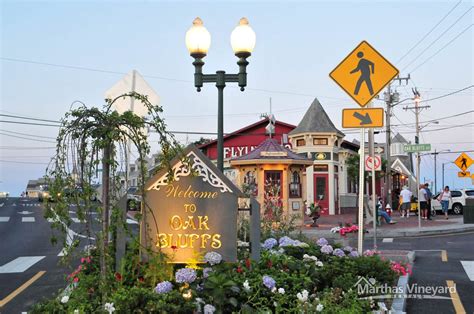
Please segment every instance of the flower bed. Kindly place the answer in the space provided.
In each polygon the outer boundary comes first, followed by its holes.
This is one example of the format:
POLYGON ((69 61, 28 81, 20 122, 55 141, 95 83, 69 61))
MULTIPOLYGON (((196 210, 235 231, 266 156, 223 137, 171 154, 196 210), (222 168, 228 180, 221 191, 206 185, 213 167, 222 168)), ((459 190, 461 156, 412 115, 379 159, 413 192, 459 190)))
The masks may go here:
POLYGON ((119 313, 144 312, 191 313, 272 312, 313 313, 363 313, 378 309, 378 305, 373 301, 360 299, 354 286, 361 277, 372 278, 378 284, 395 282, 397 273, 406 269, 381 259, 374 251, 369 251, 361 257, 354 248, 331 245, 323 238, 318 239, 317 243, 293 239, 285 236, 278 239, 270 238, 265 240, 262 246, 261 260, 257 262, 244 258, 234 263, 224 263, 217 252, 209 252, 204 256, 205 264, 179 265, 165 264, 162 256, 145 264, 139 264, 135 254, 130 254, 122 272, 110 274, 107 284, 100 283, 97 258, 94 254, 83 258, 81 265, 68 279, 73 285, 71 289, 55 298, 36 305, 33 312, 57 312, 80 313, 99 312, 110 313, 115 311, 119 313))

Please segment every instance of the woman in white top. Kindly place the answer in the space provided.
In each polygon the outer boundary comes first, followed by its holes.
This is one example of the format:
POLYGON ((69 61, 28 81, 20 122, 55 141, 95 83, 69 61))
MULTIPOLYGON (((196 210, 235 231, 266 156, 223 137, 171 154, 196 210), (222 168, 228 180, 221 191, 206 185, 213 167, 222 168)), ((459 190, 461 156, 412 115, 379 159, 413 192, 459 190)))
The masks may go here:
POLYGON ((439 200, 441 204, 442 210, 445 214, 446 219, 448 219, 448 211, 449 203, 452 198, 451 193, 449 189, 449 186, 446 186, 439 196, 438 199, 439 200))

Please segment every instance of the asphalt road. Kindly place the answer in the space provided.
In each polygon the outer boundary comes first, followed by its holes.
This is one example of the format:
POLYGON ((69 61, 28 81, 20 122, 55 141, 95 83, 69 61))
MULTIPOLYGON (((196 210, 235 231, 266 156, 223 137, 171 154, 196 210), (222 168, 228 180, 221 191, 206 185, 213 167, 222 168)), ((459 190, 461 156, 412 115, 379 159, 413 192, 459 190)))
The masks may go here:
MULTIPOLYGON (((459 297, 459 303, 450 299, 408 299, 407 306, 407 313, 464 313, 474 313, 474 277, 470 279, 461 261, 465 261, 474 263, 474 232, 462 234, 406 238, 394 238, 392 243, 382 242, 382 238, 378 244, 379 249, 408 250, 414 250, 416 253, 416 258, 411 278, 409 283, 420 287, 424 286, 443 287, 447 287, 448 281, 452 281, 456 288, 451 290, 456 290, 458 295, 451 295, 448 291, 437 295, 455 299, 459 297), (460 302, 462 307, 458 307, 460 302)), ((372 242, 367 241, 367 245, 372 245, 372 242)))
MULTIPOLYGON (((59 263, 63 249, 61 244, 51 245, 51 238, 53 233, 60 234, 57 230, 50 229, 51 223, 44 219, 44 205, 35 199, 21 198, 0 199, 0 256, 0 313, 18 313, 27 312, 31 306, 44 298, 49 298, 58 291, 65 288, 65 277, 73 271, 72 266, 66 267, 59 263)), ((69 212, 73 222, 70 227, 72 238, 81 240, 81 247, 94 241, 88 241, 84 236, 85 225, 78 220, 72 205, 69 212)))

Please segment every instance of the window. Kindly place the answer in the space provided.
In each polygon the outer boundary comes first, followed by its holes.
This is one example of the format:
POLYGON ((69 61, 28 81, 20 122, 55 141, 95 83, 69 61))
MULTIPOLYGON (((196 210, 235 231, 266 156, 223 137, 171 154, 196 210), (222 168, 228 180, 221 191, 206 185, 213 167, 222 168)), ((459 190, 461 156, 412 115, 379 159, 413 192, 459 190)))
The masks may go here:
POLYGON ((294 171, 291 175, 291 181, 289 187, 290 194, 289 197, 292 198, 296 198, 301 197, 301 189, 300 176, 298 172, 296 171, 294 171))
POLYGON ((258 193, 258 187, 256 182, 255 175, 253 171, 249 171, 245 174, 244 181, 244 193, 246 194, 250 194, 256 196, 258 193))
POLYGON ((328 139, 326 138, 314 138, 313 141, 313 145, 328 145, 328 139))
POLYGON ((451 191, 451 196, 454 197, 461 197, 462 195, 463 194, 459 191, 451 191))
POLYGON ((467 196, 474 196, 474 190, 467 190, 466 193, 467 196))
POLYGON ((326 164, 316 164, 318 165, 314 165, 314 172, 328 172, 328 165, 326 164))
POLYGON ((299 139, 296 141, 296 145, 299 146, 305 146, 305 139, 299 139))

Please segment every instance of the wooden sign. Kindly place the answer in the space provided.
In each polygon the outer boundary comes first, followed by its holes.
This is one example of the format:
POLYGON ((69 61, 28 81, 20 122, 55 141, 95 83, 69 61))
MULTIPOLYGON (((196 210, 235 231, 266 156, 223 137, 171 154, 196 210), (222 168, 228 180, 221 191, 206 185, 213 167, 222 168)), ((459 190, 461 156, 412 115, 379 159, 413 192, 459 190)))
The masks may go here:
POLYGON ((242 196, 240 191, 195 146, 191 145, 183 152, 190 162, 184 162, 178 159, 172 161, 172 173, 162 170, 148 180, 145 186, 146 193, 146 217, 141 225, 141 236, 147 239, 141 243, 149 243, 155 252, 160 250, 168 255, 171 263, 178 263, 201 262, 205 253, 212 251, 220 253, 225 261, 237 261, 237 222, 238 198, 242 196))

